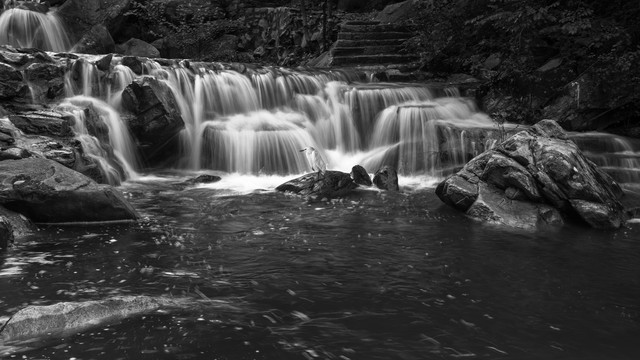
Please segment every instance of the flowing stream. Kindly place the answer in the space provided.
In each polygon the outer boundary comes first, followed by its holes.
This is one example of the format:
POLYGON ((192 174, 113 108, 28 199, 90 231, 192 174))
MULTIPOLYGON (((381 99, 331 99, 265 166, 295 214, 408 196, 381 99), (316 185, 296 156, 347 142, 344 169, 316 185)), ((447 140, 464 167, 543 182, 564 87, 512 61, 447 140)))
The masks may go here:
MULTIPOLYGON (((122 91, 138 77, 115 56, 107 76, 96 68, 93 57, 82 56, 71 66, 80 79, 66 78, 67 99, 57 108, 76 116, 76 135, 89 155, 99 160, 107 181, 117 185, 144 218, 137 224, 69 226, 40 225, 38 232, 0 254, 0 318, 10 316, 23 306, 95 299, 124 294, 193 298, 195 305, 170 312, 162 311, 91 329, 64 338, 40 339, 0 346, 0 357, 38 359, 487 359, 636 359, 640 334, 640 224, 631 222, 619 231, 605 232, 571 226, 526 231, 488 225, 470 219, 439 202, 433 187, 446 176, 521 126, 496 123, 454 88, 422 84, 370 82, 366 73, 336 69, 289 69, 230 64, 144 61, 144 76, 154 76, 169 86, 185 123, 177 160, 163 169, 146 169, 122 117, 122 91), (361 189, 344 199, 316 203, 275 191, 275 186, 310 170, 300 149, 311 145, 318 149, 331 168, 348 172, 358 163, 372 173, 382 165, 391 165, 400 171, 400 193, 361 189), (90 104, 107 124, 113 155, 105 154, 86 130, 80 109, 90 104), (222 181, 206 185, 184 185, 184 181, 203 173, 221 175, 222 181)), ((640 191, 640 145, 631 139, 605 134, 571 134, 589 157, 632 191, 640 191)), ((11 28, 10 17, 27 16, 15 11, 2 13, 0 25, 11 28)))

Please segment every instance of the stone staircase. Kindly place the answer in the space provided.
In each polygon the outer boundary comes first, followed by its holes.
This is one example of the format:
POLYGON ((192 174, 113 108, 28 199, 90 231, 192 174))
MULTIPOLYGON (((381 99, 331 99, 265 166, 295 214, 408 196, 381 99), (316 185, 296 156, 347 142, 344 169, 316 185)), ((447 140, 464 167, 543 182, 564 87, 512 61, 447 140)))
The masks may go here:
POLYGON ((342 24, 337 40, 331 50, 331 66, 350 67, 383 68, 400 68, 406 71, 415 69, 416 63, 419 58, 417 54, 401 54, 402 43, 414 35, 406 26, 393 24, 382 24, 377 21, 347 21, 342 24))

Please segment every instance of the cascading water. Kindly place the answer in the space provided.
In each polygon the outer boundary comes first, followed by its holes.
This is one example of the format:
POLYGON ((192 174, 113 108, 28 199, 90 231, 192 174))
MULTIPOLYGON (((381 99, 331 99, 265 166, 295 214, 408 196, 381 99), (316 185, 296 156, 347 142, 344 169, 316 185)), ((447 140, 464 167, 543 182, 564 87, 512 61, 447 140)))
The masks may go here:
MULTIPOLYGON (((167 84, 175 98, 185 125, 181 135, 180 160, 175 167, 194 170, 211 170, 243 174, 298 174, 309 170, 304 156, 297 151, 307 146, 315 146, 328 161, 330 169, 349 171, 353 165, 360 164, 371 172, 384 165, 393 165, 401 174, 439 178, 461 167, 473 157, 490 148, 518 127, 509 124, 499 125, 477 109, 472 100, 461 97, 455 89, 432 89, 425 85, 382 83, 366 83, 366 76, 344 71, 297 71, 275 68, 234 68, 222 64, 178 63, 163 65, 151 60, 143 62, 144 76, 153 76, 167 84)), ((97 97, 112 111, 121 111, 121 95, 124 88, 138 77, 116 57, 112 62, 109 75, 99 71, 91 58, 76 60, 67 79, 67 94, 97 97)), ((638 168, 637 147, 626 143, 627 139, 585 134, 584 138, 593 137, 608 144, 615 143, 624 148, 609 152, 586 153, 614 174, 622 182, 639 180, 636 170, 623 170, 638 168)), ((122 161, 129 165, 132 173, 140 169, 136 163, 133 142, 121 120, 117 120, 124 135, 119 139, 111 139, 115 149, 123 154, 122 161)), ((578 139, 587 149, 599 147, 578 139)))
POLYGON ((24 9, 17 8, 13 8, 4 11, 0 16, 0 45, 3 44, 21 48, 31 48, 33 47, 48 51, 62 52, 67 51, 71 48, 71 44, 62 24, 55 12, 51 11, 46 14, 24 9))

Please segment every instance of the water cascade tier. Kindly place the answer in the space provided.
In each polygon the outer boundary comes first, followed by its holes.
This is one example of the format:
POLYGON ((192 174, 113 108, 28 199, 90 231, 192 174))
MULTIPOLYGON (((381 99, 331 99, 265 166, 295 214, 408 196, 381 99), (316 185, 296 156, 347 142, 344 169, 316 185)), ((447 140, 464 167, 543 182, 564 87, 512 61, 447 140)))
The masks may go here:
MULTIPOLYGON (((289 175, 300 174, 311 170, 300 148, 315 147, 330 169, 349 172, 354 165, 362 165, 370 174, 385 165, 395 167, 401 175, 440 178, 454 172, 471 159, 524 127, 520 125, 499 124, 478 109, 473 99, 462 96, 456 88, 435 84, 374 82, 366 73, 350 69, 290 69, 239 64, 208 63, 131 57, 80 55, 69 57, 51 53, 52 58, 68 63, 64 83, 64 99, 58 108, 69 112, 76 117, 74 129, 87 154, 96 159, 111 184, 134 177, 150 168, 165 167, 195 171, 215 171, 245 175, 289 175), (79 109, 91 105, 108 129, 108 136, 95 140, 87 132, 79 109), (106 149, 95 144, 108 142, 106 149)), ((574 135, 575 141, 582 146, 593 161, 603 167, 621 182, 640 182, 638 144, 623 137, 594 133, 574 135)))

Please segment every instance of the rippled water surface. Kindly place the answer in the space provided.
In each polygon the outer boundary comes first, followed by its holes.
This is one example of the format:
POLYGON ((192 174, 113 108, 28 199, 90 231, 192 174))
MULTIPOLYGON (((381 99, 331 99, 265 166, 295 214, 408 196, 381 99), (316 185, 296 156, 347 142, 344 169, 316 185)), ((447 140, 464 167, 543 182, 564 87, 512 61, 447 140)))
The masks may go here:
POLYGON ((39 340, 12 348, 0 348, 0 357, 39 359, 442 359, 454 358, 517 359, 636 359, 640 352, 640 225, 634 224, 613 233, 570 227, 529 232, 491 226, 470 220, 440 203, 432 188, 405 184, 401 194, 364 190, 347 199, 333 202, 311 202, 271 190, 283 179, 253 178, 263 190, 248 191, 237 184, 182 188, 177 177, 159 178, 125 184, 122 188, 145 219, 136 225, 45 227, 26 242, 0 254, 0 317, 9 316, 25 305, 104 298, 118 294, 178 296, 193 299, 193 304, 177 311, 157 313, 95 328, 64 339, 39 340))

